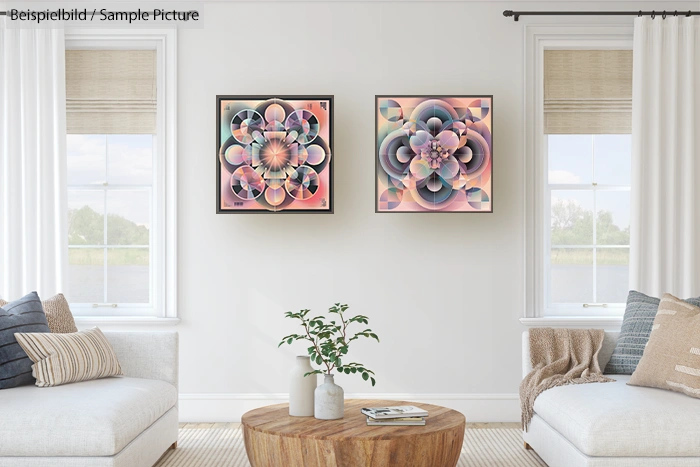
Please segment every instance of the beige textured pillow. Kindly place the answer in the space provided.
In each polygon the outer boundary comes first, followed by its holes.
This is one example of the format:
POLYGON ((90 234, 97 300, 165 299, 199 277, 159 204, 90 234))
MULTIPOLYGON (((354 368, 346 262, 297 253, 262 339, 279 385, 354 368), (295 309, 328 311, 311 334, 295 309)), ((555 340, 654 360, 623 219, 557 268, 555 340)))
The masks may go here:
POLYGON ((78 331, 77 327, 67 301, 63 294, 59 293, 53 297, 42 301, 42 305, 46 316, 49 328, 52 333, 73 333, 78 331))
POLYGON ((15 337, 20 345, 34 363, 32 367, 32 374, 36 380, 36 385, 40 387, 56 386, 69 383, 122 375, 123 373, 113 348, 98 327, 74 333, 55 334, 51 333, 15 333, 15 337))
POLYGON ((692 305, 670 294, 665 294, 661 300, 648 342, 641 359, 628 384, 636 386, 654 387, 683 393, 692 397, 700 398, 700 308, 692 305))
MULTIPOLYGON (((72 314, 69 307, 68 303, 63 294, 59 293, 53 297, 42 301, 42 306, 45 313, 49 328, 52 333, 70 333, 78 331, 72 314)), ((0 308, 9 302, 0 298, 0 308)))

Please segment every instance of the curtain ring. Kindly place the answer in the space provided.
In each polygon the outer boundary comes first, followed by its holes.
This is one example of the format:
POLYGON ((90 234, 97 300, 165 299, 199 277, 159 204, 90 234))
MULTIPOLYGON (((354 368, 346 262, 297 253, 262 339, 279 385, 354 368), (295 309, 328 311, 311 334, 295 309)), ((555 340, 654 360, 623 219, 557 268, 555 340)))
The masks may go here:
POLYGON ((666 10, 664 10, 662 15, 662 19, 666 19, 666 10))
POLYGON ((690 17, 691 17, 691 10, 689 10, 687 15, 685 16, 690 17))
POLYGON ((676 9, 674 12, 674 17, 677 17, 678 16, 678 12, 676 9))
POLYGON ((651 18, 652 20, 655 19, 655 10, 653 10, 651 14, 651 18))
POLYGON ((638 15, 638 17, 642 17, 642 10, 639 10, 638 15))

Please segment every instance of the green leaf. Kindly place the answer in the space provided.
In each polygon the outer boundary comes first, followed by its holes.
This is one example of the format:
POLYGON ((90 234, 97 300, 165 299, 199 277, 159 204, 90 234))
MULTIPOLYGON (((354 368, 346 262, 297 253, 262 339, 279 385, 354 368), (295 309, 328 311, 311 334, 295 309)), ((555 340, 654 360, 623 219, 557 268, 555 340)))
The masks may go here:
POLYGON ((362 376, 363 380, 367 381, 369 378, 369 374, 365 372, 361 374, 363 375, 362 376))
POLYGON ((323 362, 323 360, 321 356, 317 356, 316 360, 316 364, 321 365, 323 362))
POLYGON ((351 368, 345 367, 343 370, 345 374, 350 374, 351 372, 351 368))
POLYGON ((357 371, 357 368, 353 367, 352 370, 351 370, 354 375, 357 371))
POLYGON ((371 379, 371 382, 372 386, 375 386, 376 382, 374 378, 373 377, 369 378, 371 379))
POLYGON ((291 344, 292 343, 294 339, 291 337, 287 340, 287 344, 291 344))
POLYGON ((340 367, 341 365, 341 359, 336 357, 334 357, 335 361, 334 359, 336 365, 340 367))

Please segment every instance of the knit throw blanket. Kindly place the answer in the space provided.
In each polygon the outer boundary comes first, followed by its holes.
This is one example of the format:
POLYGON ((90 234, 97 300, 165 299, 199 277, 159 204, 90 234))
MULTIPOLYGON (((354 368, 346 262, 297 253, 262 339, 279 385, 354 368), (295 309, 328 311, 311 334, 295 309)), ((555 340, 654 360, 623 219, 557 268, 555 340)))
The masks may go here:
POLYGON ((529 332, 530 357, 533 370, 524 378, 520 385, 521 418, 523 430, 526 432, 533 415, 533 409, 536 398, 547 389, 565 385, 598 382, 610 382, 615 380, 603 376, 598 361, 598 355, 601 348, 605 331, 596 329, 570 329, 532 328, 529 332))

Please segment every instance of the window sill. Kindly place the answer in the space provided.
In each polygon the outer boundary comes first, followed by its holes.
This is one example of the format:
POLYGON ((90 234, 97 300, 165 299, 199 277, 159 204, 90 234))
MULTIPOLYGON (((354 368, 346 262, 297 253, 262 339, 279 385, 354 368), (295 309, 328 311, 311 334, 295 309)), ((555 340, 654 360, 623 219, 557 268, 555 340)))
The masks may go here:
POLYGON ((556 327, 579 328, 602 328, 606 330, 619 331, 622 323, 622 316, 546 316, 548 317, 525 318, 520 319, 521 324, 530 327, 556 327))
POLYGON ((134 326, 143 325, 164 325, 168 326, 172 325, 176 325, 180 323, 180 318, 174 318, 147 317, 131 316, 125 316, 121 317, 115 316, 74 316, 76 324, 79 328, 90 326, 94 326, 115 325, 119 326, 124 325, 134 326))

